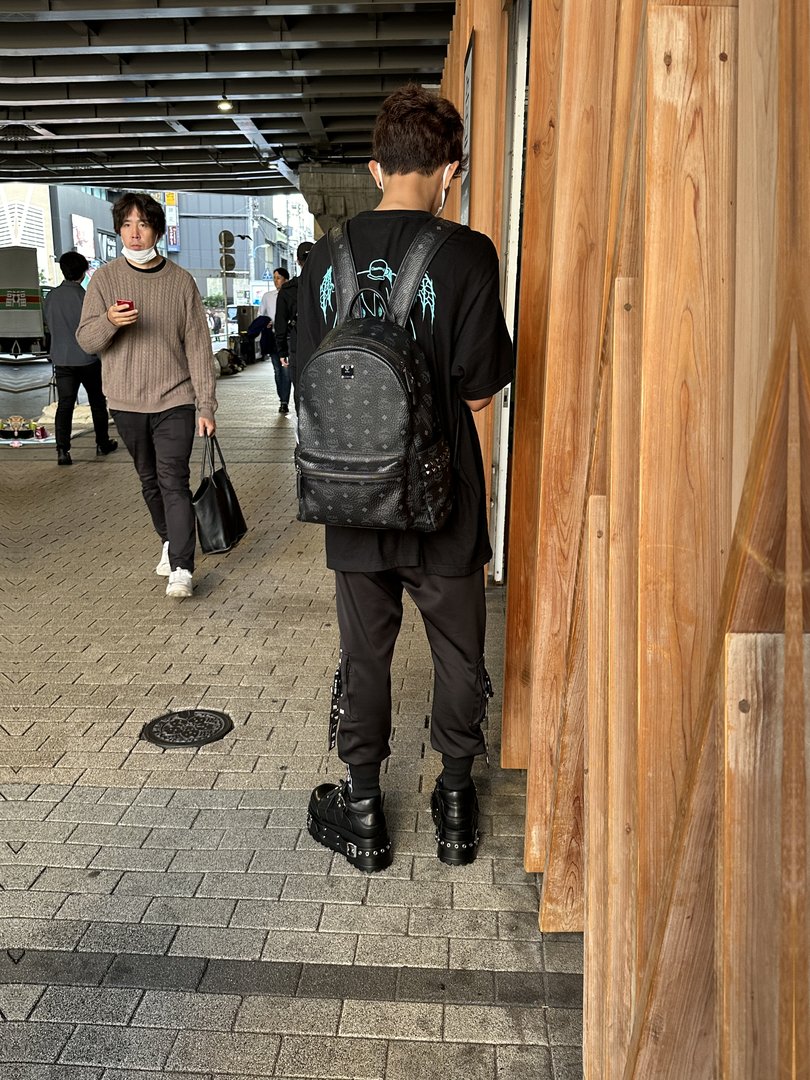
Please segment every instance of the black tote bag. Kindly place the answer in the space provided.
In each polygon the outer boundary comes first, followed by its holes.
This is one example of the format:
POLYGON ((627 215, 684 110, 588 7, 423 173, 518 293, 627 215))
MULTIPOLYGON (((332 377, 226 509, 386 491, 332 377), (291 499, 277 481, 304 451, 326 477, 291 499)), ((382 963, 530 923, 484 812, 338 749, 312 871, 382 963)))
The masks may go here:
POLYGON ((225 553, 232 549, 246 533, 247 527, 235 492, 226 468, 223 456, 216 437, 206 435, 200 485, 192 499, 200 547, 205 554, 225 553), (221 467, 216 468, 214 449, 219 456, 221 467))

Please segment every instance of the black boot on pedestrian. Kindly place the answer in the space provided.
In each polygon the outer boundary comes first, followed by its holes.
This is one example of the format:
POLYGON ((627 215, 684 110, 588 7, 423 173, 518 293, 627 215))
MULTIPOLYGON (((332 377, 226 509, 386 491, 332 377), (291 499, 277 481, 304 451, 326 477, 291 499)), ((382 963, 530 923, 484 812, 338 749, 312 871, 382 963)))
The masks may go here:
POLYGON ((282 402, 279 407, 279 413, 284 414, 289 414, 289 404, 282 402))
POLYGON ((58 466, 69 466, 73 464, 71 456, 69 452, 64 450, 59 449, 57 452, 58 456, 58 466))
POLYGON ((467 865, 475 860, 479 841, 478 822, 479 807, 474 783, 459 791, 446 790, 440 778, 436 783, 431 799, 432 818, 436 827, 437 857, 444 863, 450 865, 467 865))
POLYGON ((117 450, 118 446, 117 440, 113 439, 108 439, 106 443, 102 444, 97 444, 96 451, 97 456, 103 455, 105 456, 117 450))
POLYGON ((308 832, 321 844, 343 855, 351 865, 365 872, 377 872, 391 865, 393 857, 380 797, 352 799, 346 781, 341 781, 337 786, 329 783, 321 784, 313 790, 308 807, 307 824, 308 832))

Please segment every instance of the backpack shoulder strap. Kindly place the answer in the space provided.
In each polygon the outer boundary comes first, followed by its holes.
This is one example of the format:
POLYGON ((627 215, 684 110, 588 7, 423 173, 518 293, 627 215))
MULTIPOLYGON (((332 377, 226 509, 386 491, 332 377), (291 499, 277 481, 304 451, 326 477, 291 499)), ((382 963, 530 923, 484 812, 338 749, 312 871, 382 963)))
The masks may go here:
POLYGON ((337 324, 342 323, 349 314, 349 308, 358 291, 358 280, 345 223, 338 223, 328 231, 328 246, 333 269, 333 279, 336 292, 337 324))
POLYGON ((406 326, 415 297, 429 264, 441 246, 460 227, 457 223, 435 218, 425 224, 414 239, 403 260, 396 278, 388 306, 393 320, 401 326, 406 326))

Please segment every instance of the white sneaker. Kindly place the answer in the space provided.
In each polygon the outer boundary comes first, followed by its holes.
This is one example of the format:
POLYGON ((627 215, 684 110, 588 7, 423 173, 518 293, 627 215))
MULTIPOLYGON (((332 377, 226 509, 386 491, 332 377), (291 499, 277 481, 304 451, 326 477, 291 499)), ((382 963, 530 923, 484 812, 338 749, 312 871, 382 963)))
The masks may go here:
POLYGON ((165 577, 169 577, 171 573, 171 568, 169 560, 169 542, 167 541, 163 543, 161 558, 155 569, 157 575, 165 577))
POLYGON ((178 598, 184 598, 192 596, 193 589, 192 580, 192 573, 188 570, 181 567, 170 572, 169 579, 166 590, 166 595, 178 598))

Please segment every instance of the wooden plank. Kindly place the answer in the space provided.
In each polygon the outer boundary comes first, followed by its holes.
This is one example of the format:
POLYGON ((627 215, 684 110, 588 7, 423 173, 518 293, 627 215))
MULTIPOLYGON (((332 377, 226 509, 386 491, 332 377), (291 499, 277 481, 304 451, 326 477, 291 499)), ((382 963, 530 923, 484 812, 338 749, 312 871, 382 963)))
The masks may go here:
POLYGON ((780 1074, 778 1041, 780 924, 773 914, 780 910, 782 885, 781 846, 785 636, 777 634, 729 634, 726 640, 724 752, 721 764, 722 834, 723 858, 718 917, 721 1002, 720 1074, 724 1080, 748 1080, 752 1077, 776 1077, 780 1074))
POLYGON ((693 758, 694 784, 680 820, 681 832, 672 853, 664 908, 640 991, 624 1080, 712 1080, 716 1077, 715 958, 715 864, 717 813, 716 784, 717 756, 716 707, 710 710, 705 739, 695 747, 693 758))
POLYGON ((776 295, 778 279, 776 271, 777 237, 775 226, 778 158, 777 147, 779 103, 778 72, 778 5, 771 0, 748 0, 739 10, 739 78, 737 130, 737 184, 735 355, 733 476, 732 481, 732 520, 736 516, 765 383, 766 365, 763 361, 772 354, 776 329, 776 295))
POLYGON ((607 499, 603 496, 594 496, 589 500, 587 566, 587 721, 585 727, 585 953, 584 980, 584 1060, 586 1076, 604 1077, 606 1038, 605 1009, 605 973, 608 902, 607 832, 608 812, 608 614, 607 582, 608 564, 608 526, 607 499))
POLYGON ((523 210, 523 257, 520 276, 519 319, 516 341, 517 366, 514 393, 514 441, 512 449, 508 571, 501 760, 503 768, 527 768, 531 706, 531 677, 535 635, 535 596, 545 357, 550 277, 554 179, 556 169, 561 12, 562 0, 533 0, 531 16, 528 105, 523 210))
POLYGON ((576 594, 573 618, 573 638, 560 733, 549 827, 548 853, 542 885, 539 925, 543 932, 582 932, 585 927, 584 777, 585 767, 585 733, 587 702, 587 581, 583 581, 576 594))
POLYGON ((635 278, 618 278, 615 284, 613 312, 612 379, 609 509, 609 645, 608 722, 610 737, 608 764, 608 847, 607 952, 604 977, 606 1045, 604 1080, 619 1080, 623 1074, 629 1040, 636 981, 636 942, 637 748, 636 743, 637 699, 638 452, 640 415, 641 285, 635 278))
POLYGON ((804 682, 801 507, 801 474, 810 464, 802 461, 802 445, 798 337, 795 325, 790 340, 787 445, 784 708, 784 754, 782 780, 784 815, 780 853, 783 886, 780 909, 781 947, 779 951, 778 1042, 780 1064, 792 1063, 796 1076, 810 1075, 810 1000, 810 944, 807 937, 808 915, 808 793, 806 760, 805 697, 810 692, 804 682))
POLYGON ((526 870, 543 870, 558 744, 577 568, 584 525, 583 516, 597 411, 602 328, 593 316, 601 304, 606 246, 608 154, 617 0, 585 0, 563 8, 563 49, 560 98, 560 126, 564 134, 559 146, 555 195, 540 495, 531 698, 531 728, 527 789, 526 870))
MULTIPOLYGON (((587 642, 588 624, 587 613, 588 591, 587 558, 578 564, 559 738, 547 843, 547 858, 543 881, 540 927, 544 932, 581 932, 584 928, 585 884, 583 840, 584 830, 584 756, 588 669, 587 642)), ((590 468, 589 485, 595 496, 605 494, 607 483, 608 434, 610 415, 610 381, 603 380, 600 390, 599 412, 594 443, 594 460, 590 468)))
POLYGON ((640 971, 647 958, 696 719, 696 714, 719 609, 721 586, 731 538, 730 511, 733 218, 732 212, 736 12, 726 8, 666 7, 649 12, 646 153, 646 203, 644 269, 640 502, 639 507, 639 772, 638 961, 640 971))

